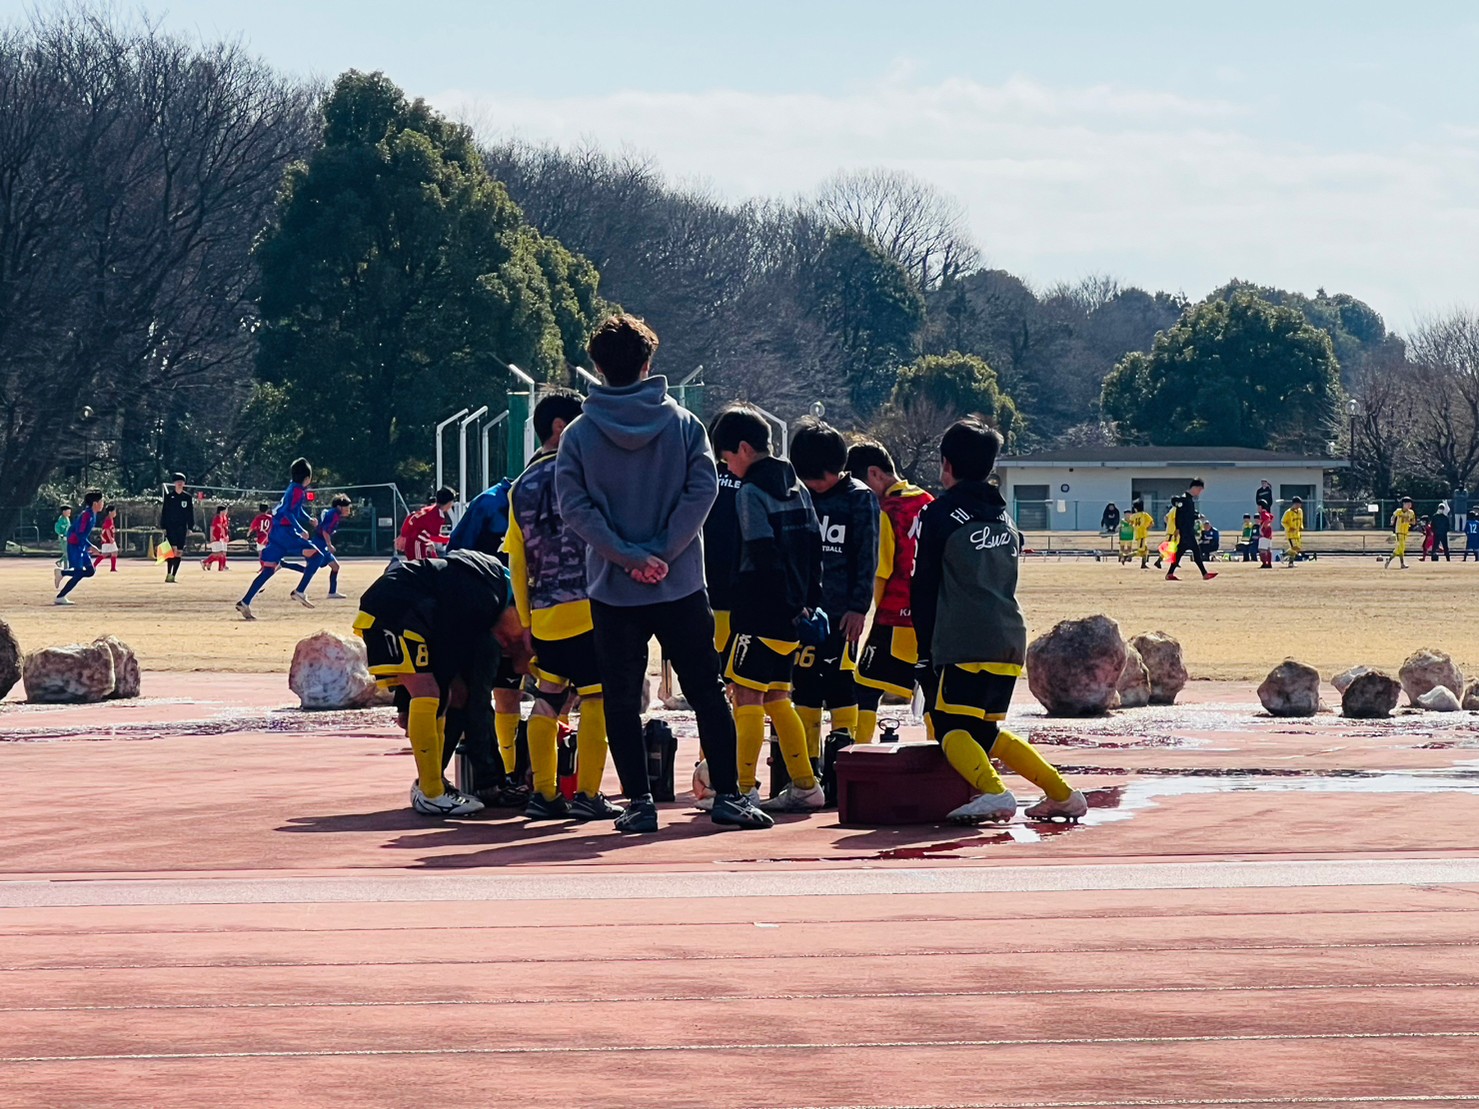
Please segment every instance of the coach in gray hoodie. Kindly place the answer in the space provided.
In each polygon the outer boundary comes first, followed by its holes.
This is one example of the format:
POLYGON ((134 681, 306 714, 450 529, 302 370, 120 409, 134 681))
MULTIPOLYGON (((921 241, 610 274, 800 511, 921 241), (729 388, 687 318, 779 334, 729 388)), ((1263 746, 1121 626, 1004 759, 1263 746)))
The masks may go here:
POLYGON ((701 531, 718 489, 715 464, 701 421, 667 396, 665 378, 648 376, 658 336, 639 318, 617 314, 605 320, 590 339, 587 350, 606 384, 592 388, 582 413, 563 433, 555 466, 560 516, 587 544, 587 581, 596 649, 602 677, 611 755, 630 805, 615 826, 625 832, 657 831, 657 812, 651 794, 641 720, 641 693, 646 674, 650 640, 655 636, 672 663, 695 714, 716 797, 711 817, 716 824, 748 828, 770 827, 773 821, 738 793, 734 721, 725 694, 705 584, 701 531))

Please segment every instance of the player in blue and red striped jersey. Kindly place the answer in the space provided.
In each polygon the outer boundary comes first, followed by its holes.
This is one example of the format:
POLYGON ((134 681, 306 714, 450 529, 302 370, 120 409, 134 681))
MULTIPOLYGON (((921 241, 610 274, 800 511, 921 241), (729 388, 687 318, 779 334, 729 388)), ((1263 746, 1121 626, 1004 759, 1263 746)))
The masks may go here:
MULTIPOLYGON (((312 560, 321 553, 312 540, 314 523, 308 511, 308 487, 312 482, 312 468, 306 459, 300 458, 291 463, 290 482, 273 514, 272 528, 267 544, 260 552, 261 569, 241 601, 236 604, 236 609, 246 621, 255 619, 250 607, 253 599, 281 566, 304 574, 306 567, 287 561, 291 556, 312 560)), ((301 593, 294 591, 294 599, 307 608, 315 607, 301 593)))
POLYGON ((329 508, 317 523, 313 536, 313 543, 319 553, 308 562, 295 595, 304 595, 317 570, 326 565, 330 568, 329 599, 347 599, 347 596, 338 592, 338 578, 340 570, 332 537, 342 520, 351 514, 351 502, 348 496, 341 493, 334 497, 329 508))
POLYGON ((92 489, 85 494, 82 510, 73 522, 67 534, 67 569, 55 571, 54 581, 59 586, 62 578, 68 579, 57 595, 54 604, 69 606, 74 603, 67 596, 81 580, 94 575, 95 569, 91 552, 91 535, 97 520, 97 509, 103 498, 101 492, 92 489))

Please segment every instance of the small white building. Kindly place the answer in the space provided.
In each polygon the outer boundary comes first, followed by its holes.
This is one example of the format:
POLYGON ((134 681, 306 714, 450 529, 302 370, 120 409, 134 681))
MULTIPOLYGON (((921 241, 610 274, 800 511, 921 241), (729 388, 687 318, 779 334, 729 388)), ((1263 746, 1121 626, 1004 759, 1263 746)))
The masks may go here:
POLYGON ((1173 496, 1184 492, 1191 479, 1199 477, 1207 484, 1198 509, 1222 532, 1239 530, 1243 513, 1255 513, 1255 495, 1263 479, 1272 484, 1276 520, 1296 495, 1303 499, 1308 528, 1319 528, 1328 473, 1350 466, 1347 460, 1243 448, 1193 447, 1125 447, 1073 448, 1000 458, 997 467, 1001 490, 1020 527, 1025 530, 1098 531, 1106 505, 1113 502, 1124 514, 1137 496, 1160 525, 1173 496))

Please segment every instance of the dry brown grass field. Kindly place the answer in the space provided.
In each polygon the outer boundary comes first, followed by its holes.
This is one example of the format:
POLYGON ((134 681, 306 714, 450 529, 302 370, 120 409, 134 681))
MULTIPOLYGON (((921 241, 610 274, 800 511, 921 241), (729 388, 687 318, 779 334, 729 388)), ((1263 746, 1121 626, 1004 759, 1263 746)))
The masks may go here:
MULTIPOLYGON (((1220 563, 1218 579, 1204 584, 1192 568, 1179 583, 1166 582, 1158 572, 1084 558, 1031 558, 1022 565, 1021 593, 1033 636, 1060 620, 1102 612, 1118 620, 1126 634, 1161 629, 1181 639, 1191 672, 1201 678, 1257 680, 1286 655, 1300 657, 1328 674, 1357 663, 1394 668, 1415 648, 1429 644, 1447 650, 1466 672, 1479 672, 1479 564, 1414 564, 1406 571, 1384 571, 1376 558, 1334 557, 1265 572, 1241 563, 1220 563)), ((297 639, 323 627, 347 633, 357 609, 353 601, 324 601, 328 577, 321 573, 310 588, 318 607, 307 611, 287 599, 297 577, 285 572, 271 582, 256 604, 257 622, 242 622, 231 606, 245 589, 256 563, 239 557, 230 573, 201 572, 198 559, 185 561, 177 585, 164 585, 162 569, 138 560, 121 562, 117 575, 104 570, 74 591, 75 607, 54 608, 49 560, 0 559, 0 617, 12 624, 24 649, 81 641, 112 632, 132 645, 148 669, 266 672, 285 670, 297 639)), ((346 563, 340 588, 355 597, 384 569, 382 560, 346 563)))

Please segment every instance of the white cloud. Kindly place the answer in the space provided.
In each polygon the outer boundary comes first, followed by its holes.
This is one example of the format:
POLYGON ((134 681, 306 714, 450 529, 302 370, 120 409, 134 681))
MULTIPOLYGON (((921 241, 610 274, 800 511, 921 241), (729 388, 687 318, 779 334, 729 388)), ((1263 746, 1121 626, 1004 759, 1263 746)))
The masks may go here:
POLYGON ((432 100, 498 135, 569 144, 584 141, 651 152, 674 179, 703 179, 727 197, 804 194, 837 169, 881 164, 910 170, 961 197, 990 263, 1044 282, 1102 271, 1154 288, 1181 289, 1197 296, 1233 275, 1310 291, 1320 285, 1365 297, 1400 327, 1429 305, 1479 301, 1479 253, 1472 249, 1479 191, 1479 143, 1472 131, 1444 128, 1367 149, 1328 148, 1269 137, 1264 114, 1275 107, 1107 85, 1060 89, 1017 77, 995 86, 954 78, 923 83, 916 67, 903 63, 871 84, 844 93, 656 92, 616 91, 597 97, 539 98, 451 90, 432 100))

